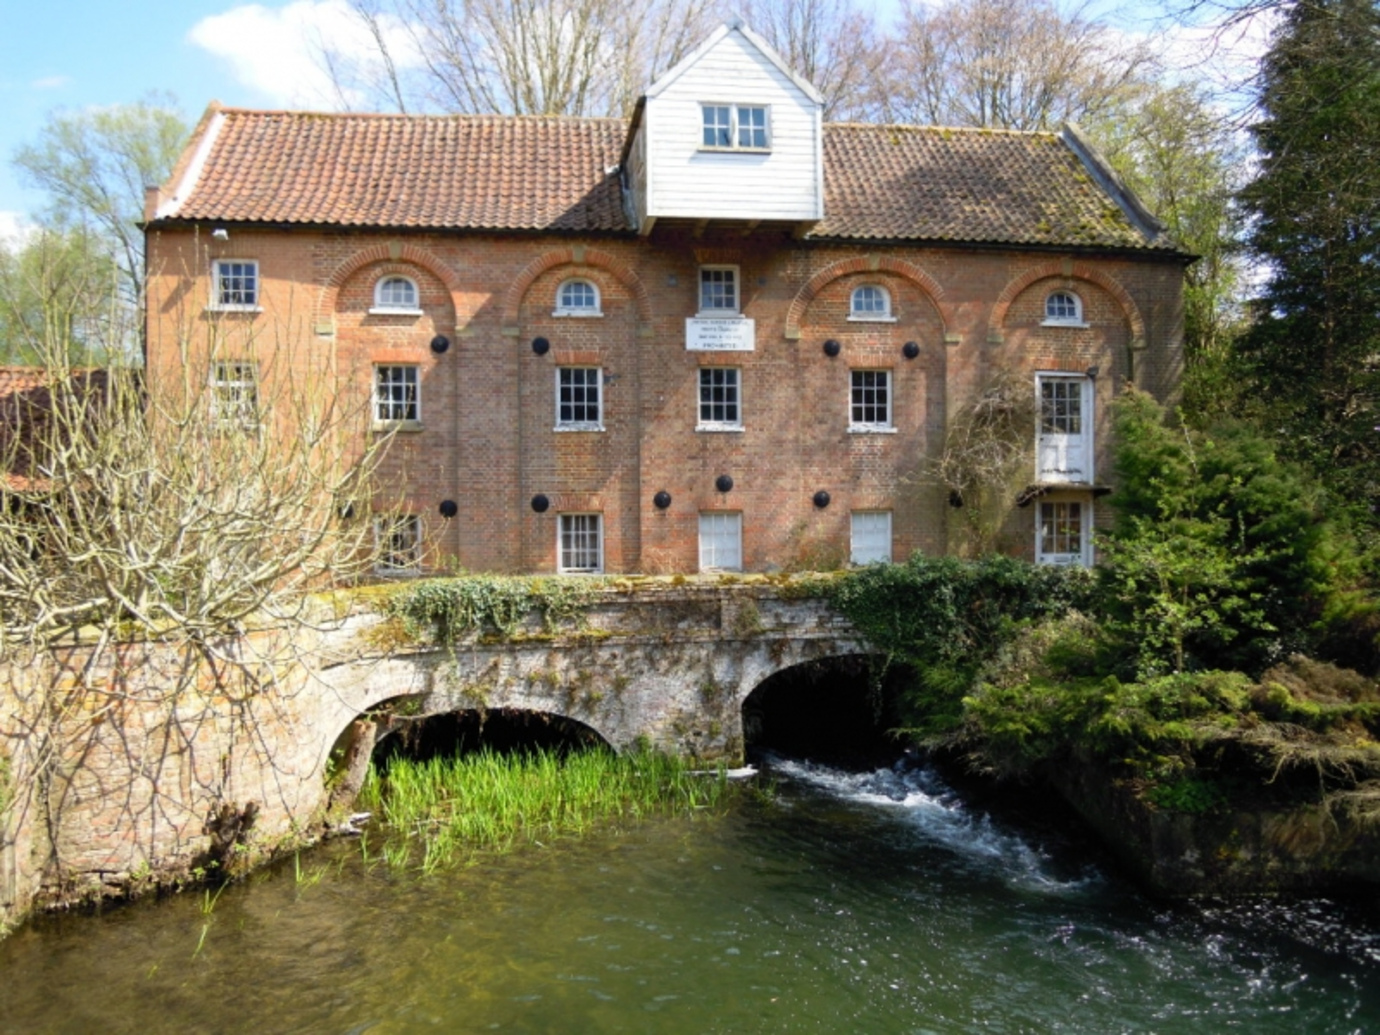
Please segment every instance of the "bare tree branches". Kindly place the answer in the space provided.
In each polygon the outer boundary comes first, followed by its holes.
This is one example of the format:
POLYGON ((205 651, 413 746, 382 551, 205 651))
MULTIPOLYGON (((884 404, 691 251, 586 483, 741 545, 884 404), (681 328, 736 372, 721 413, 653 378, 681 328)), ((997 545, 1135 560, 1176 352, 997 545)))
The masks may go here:
POLYGON ((163 369, 150 385, 139 371, 124 366, 88 373, 70 367, 60 319, 52 321, 45 385, 5 415, 8 425, 0 470, 0 655, 15 645, 42 648, 81 635, 116 641, 134 635, 201 644, 246 624, 296 615, 307 591, 354 577, 372 566, 377 550, 369 520, 371 477, 390 439, 369 434, 368 397, 293 357, 278 341, 235 340, 210 321, 210 342, 186 343, 181 376, 163 369), (229 398, 217 365, 253 371, 229 398))
POLYGON ((787 65, 814 85, 825 98, 824 119, 831 121, 866 118, 878 108, 878 76, 884 64, 885 37, 879 30, 874 16, 852 0, 751 0, 742 10, 750 25, 780 53, 787 65))
POLYGON ((907 0, 892 57, 886 106, 892 120, 913 123, 1034 130, 1056 128, 1061 122, 1088 119, 1125 103, 1156 67, 1148 44, 1133 44, 1080 13, 1062 14, 1052 0, 951 0, 938 6, 907 0))
POLYGON ((651 5, 617 0, 353 0, 351 6, 375 44, 377 61, 364 68, 349 66, 323 48, 320 58, 341 96, 358 89, 400 111, 429 109, 464 113, 625 115, 649 82, 684 56, 709 31, 714 0, 655 0, 651 5), (412 76, 404 75, 404 66, 418 70, 412 76))

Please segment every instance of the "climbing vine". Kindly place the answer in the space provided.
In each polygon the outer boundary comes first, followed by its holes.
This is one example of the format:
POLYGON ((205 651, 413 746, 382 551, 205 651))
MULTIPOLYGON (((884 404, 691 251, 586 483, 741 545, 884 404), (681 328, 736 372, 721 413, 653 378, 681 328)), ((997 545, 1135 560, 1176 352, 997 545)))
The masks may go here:
POLYGON ((580 623, 596 589, 589 579, 482 575, 429 580, 412 584, 385 599, 380 607, 385 616, 401 620, 407 635, 416 638, 428 636, 438 643, 450 643, 467 632, 494 632, 509 639, 518 633, 523 622, 534 612, 539 615, 545 630, 551 632, 564 623, 580 623))

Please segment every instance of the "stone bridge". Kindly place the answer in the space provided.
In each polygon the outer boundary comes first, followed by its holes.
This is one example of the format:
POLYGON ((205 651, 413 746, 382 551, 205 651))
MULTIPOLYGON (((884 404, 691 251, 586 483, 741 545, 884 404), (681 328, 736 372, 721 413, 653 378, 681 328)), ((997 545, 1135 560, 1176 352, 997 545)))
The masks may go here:
POLYGON ((582 722, 619 751, 641 743, 696 758, 738 760, 743 752, 742 706, 750 693, 770 676, 808 661, 863 653, 864 648, 849 624, 820 600, 802 595, 791 580, 729 576, 703 579, 644 579, 603 585, 577 625, 549 631, 532 615, 512 637, 472 634, 451 647, 393 644, 384 656, 369 645, 388 640, 386 624, 374 614, 349 618, 331 639, 346 655, 320 668, 315 680, 321 706, 316 733, 323 761, 341 733, 362 713, 421 717, 467 710, 514 709, 547 713, 582 722))
POLYGON ((356 594, 347 615, 332 611, 319 626, 259 630, 216 649, 240 659, 233 666, 198 652, 134 643, 96 655, 80 644, 37 664, 0 670, 0 773, 15 796, 0 808, 0 928, 38 900, 59 901, 115 893, 149 879, 173 879, 213 859, 255 859, 315 837, 341 756, 361 767, 377 730, 418 717, 473 710, 518 709, 561 716, 585 724, 618 750, 642 743, 698 758, 736 761, 744 752, 743 704, 754 689, 775 674, 806 662, 863 654, 865 648, 848 623, 794 579, 761 575, 610 579, 599 583, 579 621, 549 630, 532 616, 511 636, 475 633, 447 645, 418 644, 356 594), (50 724, 42 702, 65 700, 58 726, 50 724))

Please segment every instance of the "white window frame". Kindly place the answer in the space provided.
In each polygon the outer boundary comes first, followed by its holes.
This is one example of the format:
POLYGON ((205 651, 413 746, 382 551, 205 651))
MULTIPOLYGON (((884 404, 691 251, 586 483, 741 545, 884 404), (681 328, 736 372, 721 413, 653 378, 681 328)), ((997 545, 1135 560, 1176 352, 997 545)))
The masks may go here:
POLYGON ((422 545, 422 533, 420 516, 414 513, 375 516, 373 525, 376 548, 378 552, 375 573, 380 575, 394 577, 414 576, 421 572, 422 545), (395 535, 400 537, 396 546, 389 542, 395 535))
POLYGON ((374 365, 373 399, 373 422, 375 427, 418 426, 421 421, 420 396, 421 378, 420 368, 417 364, 382 363, 374 365), (381 376, 383 371, 400 371, 411 375, 399 381, 389 381, 386 385, 381 376), (382 412, 385 406, 391 409, 402 405, 405 413, 410 405, 411 416, 387 416, 382 412), (401 388, 403 393, 401 400, 391 389, 401 388), (407 388, 411 389, 411 400, 407 398, 407 388), (390 389, 388 394, 383 393, 385 388, 390 389))
POLYGON ((1036 377, 1036 455, 1035 476, 1037 483, 1093 484, 1095 476, 1094 425, 1095 392, 1093 379, 1085 374, 1062 372, 1037 372, 1036 377), (1078 432, 1046 431, 1045 385, 1057 383, 1076 386, 1078 397, 1078 432), (1051 456, 1063 465, 1062 471, 1048 461, 1051 456), (1074 470, 1069 461, 1077 465, 1078 478, 1066 472, 1074 470))
POLYGON ((850 292, 850 302, 848 320, 854 322, 896 322, 896 318, 893 314, 891 296, 889 290, 880 284, 871 283, 859 285, 850 292), (859 294, 864 291, 876 291, 880 293, 883 304, 882 310, 858 310, 857 305, 859 294))
POLYGON ((1066 288, 1061 288, 1050 292, 1046 296, 1043 303, 1043 314, 1042 326, 1085 327, 1089 326, 1084 319, 1083 301, 1078 293, 1066 288), (1074 315, 1050 315, 1050 305, 1057 296, 1065 296, 1073 300, 1074 315))
POLYGON ((743 415, 742 369, 738 367, 701 366, 697 375, 697 417, 696 430, 706 432, 739 432, 744 430, 743 415), (716 387, 729 388, 727 384, 720 386, 705 383, 706 373, 712 381, 715 374, 732 375, 732 385, 733 403, 717 402, 712 398, 706 399, 706 391, 712 394, 716 387), (736 420, 722 420, 706 419, 705 412, 707 407, 732 405, 736 411, 736 420))
POLYGON ((564 574, 602 574, 604 567, 604 538, 602 514, 597 512, 559 513, 557 523, 557 571, 564 574), (587 522, 592 522, 592 530, 595 540, 592 556, 588 545, 571 545, 571 551, 567 553, 567 537, 589 536, 591 529, 587 522), (571 563, 589 561, 593 564, 571 563))
POLYGON ((218 428, 257 429, 260 421, 257 364, 246 360, 213 361, 208 374, 208 386, 211 422, 218 428))
POLYGON ((863 565, 871 563, 891 563, 893 554, 892 545, 893 526, 892 510, 859 510, 850 512, 850 563, 854 565, 863 565), (884 530, 885 552, 868 547, 866 556, 863 551, 869 537, 878 541, 884 537, 875 529, 860 528, 876 518, 884 519, 885 531, 884 530))
POLYGON ((602 317, 602 296, 597 284, 585 277, 566 279, 558 286, 556 294, 556 305, 552 315, 556 317, 602 317), (587 286, 593 293, 594 302, 592 306, 571 306, 566 304, 564 298, 566 290, 575 285, 587 286))
POLYGON ((222 258, 213 260, 211 274, 211 295, 207 309, 223 312, 261 312, 262 283, 258 260, 222 258), (227 301, 225 296, 244 292, 244 288, 235 288, 228 285, 236 280, 246 276, 245 271, 233 267, 246 267, 253 283, 252 296, 248 301, 227 301))
POLYGON ((374 284, 374 302, 368 313, 375 315, 402 315, 415 316, 422 315, 423 311, 420 306, 420 289, 415 279, 401 274, 391 273, 379 278, 374 284), (383 297, 384 285, 400 280, 410 286, 414 304, 409 306, 386 301, 383 297))
POLYGON ((697 284, 698 318, 729 318, 741 316, 742 298, 740 268, 736 265, 701 265, 696 280, 697 284), (705 273, 729 273, 734 299, 733 307, 705 307, 705 273))
MULTIPOLYGON (((603 431, 604 402, 603 395, 603 368, 577 365, 564 365, 556 368, 555 383, 555 425, 554 430, 563 432, 568 431, 603 431), (563 394, 563 379, 566 374, 581 370, 592 376, 592 383, 576 386, 573 382, 568 386, 573 390, 579 388, 587 390, 592 387, 595 396, 593 404, 596 411, 595 421, 562 420, 563 394)), ((590 402, 586 401, 578 405, 589 406, 590 402)), ((572 407, 578 404, 571 401, 572 407)))
POLYGON ((1059 496, 1047 497, 1036 500, 1035 513, 1035 561, 1040 564, 1069 565, 1087 567, 1092 565, 1092 548, 1094 525, 1094 505, 1090 498, 1059 496), (1060 545, 1060 532, 1050 532, 1053 544, 1047 543, 1046 530, 1047 522, 1057 522, 1059 518, 1059 508, 1079 507, 1078 550, 1060 550, 1056 548, 1060 545), (1046 545, 1053 545, 1055 549, 1046 550, 1046 545))
MULTIPOLYGON (((850 433, 893 433, 897 430, 895 426, 895 400, 893 371, 889 369, 859 368, 849 370, 849 388, 848 405, 849 422, 848 429, 850 433), (861 421, 856 418, 856 406, 877 405, 855 402, 856 394, 860 390, 866 392, 869 386, 857 384, 858 375, 880 374, 885 376, 886 412, 884 421, 861 421)), ((875 390, 876 386, 870 386, 875 390)))
POLYGON ((704 572, 727 572, 743 570, 742 511, 701 511, 698 516, 699 571, 704 572))
MULTIPOLYGON (((701 115, 700 150, 710 152, 731 152, 757 154, 770 153, 773 139, 771 105, 767 104, 717 101, 705 101, 700 104, 701 115), (745 128, 740 121, 744 110, 762 112, 764 144, 740 144, 740 132, 745 128), (728 125, 729 143, 725 145, 720 143, 706 143, 704 136, 707 126, 706 115, 712 109, 716 114, 714 126, 717 133, 720 124, 717 117, 718 110, 728 109, 728 125)), ((748 126, 749 132, 756 127, 748 126)))

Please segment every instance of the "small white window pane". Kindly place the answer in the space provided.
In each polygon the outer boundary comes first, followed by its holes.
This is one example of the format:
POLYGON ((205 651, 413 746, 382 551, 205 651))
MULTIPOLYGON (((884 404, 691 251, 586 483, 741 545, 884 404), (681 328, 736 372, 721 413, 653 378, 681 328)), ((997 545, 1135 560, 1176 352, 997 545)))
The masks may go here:
POLYGON ((851 514, 851 530, 850 559, 853 564, 865 564, 877 562, 891 562, 892 516, 890 511, 858 511, 851 514))
POLYGON ((389 277, 379 283, 376 290, 376 305, 383 308, 415 309, 419 303, 415 284, 407 278, 399 277, 389 277))
POLYGON ((1053 434, 1078 435, 1082 433, 1083 378, 1045 378, 1040 380, 1041 396, 1041 434, 1053 434))
POLYGON ((736 286, 737 270, 729 268, 702 268, 700 272, 700 311, 738 312, 738 300, 736 286))
POLYGON ((708 512, 699 514, 700 570, 742 571, 741 513, 708 512))
POLYGON ((889 316, 889 302, 887 294, 882 288, 872 285, 865 285, 855 289, 852 295, 851 310, 853 315, 862 316, 889 316))
POLYGON ((599 303, 597 292, 593 285, 586 281, 577 280, 564 283, 561 287, 558 302, 558 308, 566 310, 597 310, 599 303))
POLYGON ((420 421, 419 404, 419 368, 414 365, 376 366, 375 393, 375 418, 379 421, 420 421))
POLYGON ((767 147, 766 111, 765 107, 746 106, 737 106, 737 146, 741 148, 756 148, 763 149, 767 147))
POLYGON ((851 372, 851 400, 850 421, 853 426, 864 427, 889 427, 891 418, 890 411, 890 371, 862 371, 856 370, 851 372))
POLYGON ((213 365, 210 378, 211 400, 211 417, 215 422, 249 426, 257 423, 257 384, 256 369, 252 363, 218 362, 213 365))
POLYGON ((257 306, 257 263, 253 261, 241 261, 219 260, 215 263, 216 279, 216 303, 221 306, 257 306))
POLYGON ((600 394, 602 377, 600 368, 561 367, 558 373, 557 425, 597 427, 601 422, 600 394))
POLYGON ((1086 514, 1083 504, 1079 502, 1054 501, 1040 503, 1040 521, 1037 559, 1043 563, 1068 564, 1081 564, 1085 562, 1086 531, 1085 524, 1086 514))
POLYGON ((420 550, 421 544, 420 521, 417 515, 400 515, 393 518, 376 519, 375 532, 379 551, 377 569, 382 574, 397 574, 415 572, 420 568, 420 550))
POLYGON ((728 425, 737 426, 741 424, 740 396, 739 386, 741 372, 735 368, 711 368, 701 368, 699 375, 699 423, 703 425, 728 425))
POLYGON ((559 529, 559 570, 563 572, 582 573, 598 573, 602 567, 601 514, 566 514, 560 516, 559 529))
POLYGON ((702 144, 706 147, 730 147, 732 143, 731 114, 729 106, 704 105, 702 109, 703 115, 703 131, 702 144))
POLYGON ((1047 297, 1045 307, 1045 315, 1047 320, 1062 321, 1078 321, 1081 317, 1079 301, 1076 296, 1068 292, 1054 292, 1047 297))

